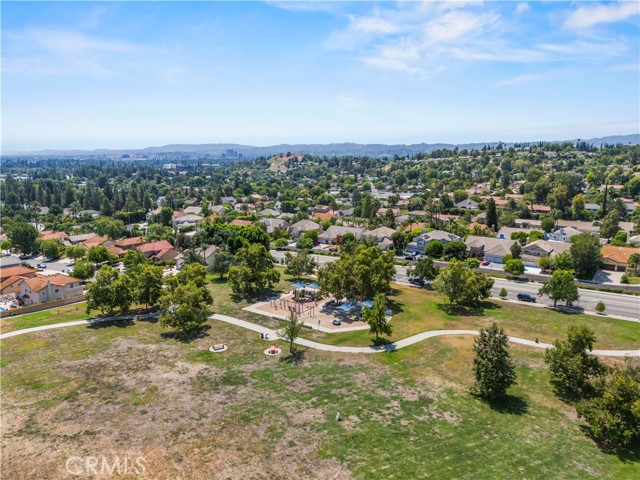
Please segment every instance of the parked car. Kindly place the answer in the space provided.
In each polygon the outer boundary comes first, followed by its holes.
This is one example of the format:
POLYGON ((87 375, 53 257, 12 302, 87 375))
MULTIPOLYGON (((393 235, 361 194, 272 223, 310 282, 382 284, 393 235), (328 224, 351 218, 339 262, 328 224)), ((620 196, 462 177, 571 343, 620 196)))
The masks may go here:
POLYGON ((335 326, 339 326, 341 325, 341 321, 338 319, 334 319, 332 323, 335 326))
POLYGON ((46 269, 47 267, 46 263, 39 263, 38 265, 37 263, 37 268, 40 269, 46 269))
POLYGON ((487 266, 490 265, 490 262, 487 260, 485 260, 481 262, 482 267, 483 266, 487 266))
POLYGON ((406 260, 412 261, 416 260, 418 254, 416 253, 412 253, 414 254, 408 254, 403 257, 405 261, 406 260))
POLYGON ((410 277, 408 282, 414 285, 421 286, 421 287, 425 285, 425 281, 417 277, 410 277))
POLYGON ((521 301, 523 301, 535 303, 536 301, 536 297, 532 295, 525 293, 518 293, 517 295, 517 299, 521 301))
POLYGON ((18 258, 21 260, 25 260, 29 258, 29 255, 23 253, 21 254, 20 254, 18 258))

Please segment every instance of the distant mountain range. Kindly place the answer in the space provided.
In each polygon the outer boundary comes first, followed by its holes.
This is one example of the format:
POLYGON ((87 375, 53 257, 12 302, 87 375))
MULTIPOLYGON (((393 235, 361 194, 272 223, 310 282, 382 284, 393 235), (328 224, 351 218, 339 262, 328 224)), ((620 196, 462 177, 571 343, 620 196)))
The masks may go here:
MULTIPOLYGON (((442 143, 430 144, 423 143, 406 145, 402 144, 391 145, 379 144, 338 143, 324 144, 284 144, 260 147, 236 144, 221 143, 217 144, 176 144, 138 149, 59 150, 48 150, 25 152, 7 152, 2 155, 66 156, 120 156, 125 155, 148 156, 173 153, 182 154, 216 156, 233 156, 228 154, 230 150, 237 154, 247 158, 266 157, 286 152, 329 156, 350 155, 359 156, 363 155, 378 156, 411 155, 417 153, 428 153, 440 149, 480 149, 486 146, 495 146, 500 142, 492 142, 457 144, 442 143)), ((605 144, 640 144, 640 134, 630 134, 587 139, 579 139, 567 140, 574 142, 578 140, 598 146, 605 144)), ((501 142, 507 147, 512 146, 513 142, 501 142)), ((520 143, 539 143, 536 141, 520 143)))

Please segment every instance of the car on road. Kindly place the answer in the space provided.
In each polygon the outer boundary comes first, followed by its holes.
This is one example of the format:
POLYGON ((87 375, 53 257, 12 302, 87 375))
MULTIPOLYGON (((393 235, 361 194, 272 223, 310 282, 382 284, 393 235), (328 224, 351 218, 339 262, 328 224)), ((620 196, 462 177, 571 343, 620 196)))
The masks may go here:
POLYGON ((416 277, 410 277, 408 280, 410 284, 416 285, 421 287, 425 285, 425 281, 420 278, 416 277))
POLYGON ((524 293, 518 293, 517 295, 517 299, 521 301, 536 303, 536 297, 530 294, 524 293))
POLYGON ((413 254, 408 254, 403 257, 405 259, 403 260, 415 261, 417 258, 418 254, 416 253, 411 253, 413 254))
POLYGON ((47 264, 45 263, 38 263, 37 266, 38 269, 45 269, 47 268, 47 264))
POLYGON ((30 258, 30 256, 26 254, 22 253, 23 254, 20 254, 18 258, 21 260, 26 260, 30 258))
POLYGON ((481 262, 482 267, 483 266, 487 266, 490 265, 490 262, 487 260, 485 260, 481 262))
POLYGON ((341 325, 341 321, 338 319, 334 319, 332 322, 333 325, 335 326, 339 326, 341 325))

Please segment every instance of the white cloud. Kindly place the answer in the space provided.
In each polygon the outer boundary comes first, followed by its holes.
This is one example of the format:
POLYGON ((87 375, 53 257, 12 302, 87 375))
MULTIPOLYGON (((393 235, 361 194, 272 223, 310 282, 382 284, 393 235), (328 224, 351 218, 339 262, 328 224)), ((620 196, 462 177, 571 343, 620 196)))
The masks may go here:
POLYGON ((567 16, 564 23, 564 27, 570 29, 581 29, 588 28, 603 23, 612 23, 622 21, 639 14, 640 12, 640 4, 635 1, 624 1, 614 4, 583 5, 578 8, 567 16))
POLYGON ((521 15, 529 11, 530 11, 531 8, 529 4, 525 2, 519 2, 515 10, 515 14, 517 15, 521 15))
POLYGON ((140 46, 131 43, 114 40, 109 40, 98 37, 94 37, 81 33, 73 31, 32 28, 17 32, 6 32, 9 39, 21 44, 22 47, 36 47, 56 54, 65 55, 74 55, 92 52, 110 52, 125 53, 140 49, 140 46))
POLYGON ((529 74, 525 75, 522 75, 509 78, 502 80, 497 84, 503 86, 508 86, 531 82, 536 81, 541 79, 542 77, 541 75, 533 74, 529 74))
POLYGON ((387 34, 394 33, 400 30, 399 26, 398 26, 393 23, 381 18, 373 17, 350 16, 351 24, 351 28, 356 31, 367 33, 382 34, 387 34))

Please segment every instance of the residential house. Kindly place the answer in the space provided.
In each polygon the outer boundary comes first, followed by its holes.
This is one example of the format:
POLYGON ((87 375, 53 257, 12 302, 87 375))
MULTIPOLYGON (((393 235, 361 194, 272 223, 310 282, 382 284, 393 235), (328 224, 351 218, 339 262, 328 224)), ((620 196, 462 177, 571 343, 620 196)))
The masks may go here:
POLYGON ((519 228, 511 227, 501 227, 497 233, 496 237, 502 239, 511 239, 511 234, 518 232, 525 232, 528 236, 534 231, 542 232, 542 229, 519 228))
POLYGON ((627 239, 628 243, 636 247, 640 247, 640 235, 636 235, 629 238, 627 239))
POLYGON ((218 215, 226 212, 227 210, 227 208, 223 205, 216 205, 209 207, 209 209, 212 214, 218 215))
POLYGON ((146 257, 156 261, 164 261, 173 259, 179 254, 174 249, 173 245, 166 240, 162 240, 141 245, 136 248, 139 252, 143 253, 146 257))
POLYGON ((571 237, 581 233, 580 231, 572 227, 561 227, 553 231, 548 234, 548 239, 552 241, 565 242, 570 242, 571 237))
POLYGON ((5 295, 11 295, 15 297, 21 305, 30 305, 79 296, 83 295, 83 289, 79 279, 58 273, 60 274, 49 276, 38 274, 25 276, 21 275, 12 276, 2 281, 0 285, 0 294, 5 295))
POLYGON ((603 260, 600 269, 612 271, 625 271, 629 264, 629 257, 633 254, 640 254, 640 248, 626 247, 622 247, 610 245, 603 245, 601 251, 603 260))
POLYGON ((469 235, 465 241, 467 248, 467 256, 484 260, 494 263, 503 263, 502 260, 505 255, 511 255, 511 247, 517 242, 514 240, 481 236, 469 235))
POLYGON ((353 208, 349 208, 347 209, 342 209, 338 211, 338 217, 344 217, 353 216, 354 212, 354 210, 353 208))
POLYGON ((197 228, 197 225, 205 219, 202 216, 194 214, 185 214, 172 220, 172 225, 174 229, 179 230, 190 227, 197 228))
POLYGON ((282 212, 272 209, 268 208, 258 212, 258 215, 262 217, 277 217, 282 212))
POLYGON ((410 253, 424 253, 426 246, 433 241, 437 241, 445 245, 453 241, 458 241, 462 239, 460 237, 449 232, 438 230, 433 230, 429 232, 423 233, 415 238, 408 244, 407 248, 410 253))
POLYGON ((330 209, 326 211, 315 211, 312 215, 312 219, 322 221, 329 221, 338 213, 330 209))
MULTIPOLYGON (((377 210, 376 215, 378 217, 382 217, 386 215, 388 208, 381 208, 377 210)), ((400 210, 396 208, 393 208, 391 209, 394 215, 394 217, 398 217, 402 214, 400 210)))
POLYGON ((310 220, 302 220, 291 225, 291 232, 294 239, 298 238, 308 231, 315 231, 319 233, 321 232, 322 228, 319 224, 314 222, 310 220))
POLYGON ((87 215, 92 216, 90 217, 95 218, 99 216, 100 214, 100 212, 96 210, 87 209, 89 210, 85 210, 78 212, 78 216, 83 217, 81 216, 87 215))
POLYGON ((479 203, 475 201, 470 199, 466 199, 462 201, 455 204, 455 208, 469 210, 477 210, 479 209, 478 204, 479 203))
POLYGON ((393 247, 393 243, 392 236, 397 231, 388 227, 383 226, 373 230, 365 232, 365 235, 375 238, 377 242, 378 246, 381 250, 385 251, 392 247, 393 247))
POLYGON ((530 266, 537 266, 539 258, 547 256, 551 258, 569 249, 571 245, 569 243, 543 240, 537 240, 522 247, 521 259, 524 264, 530 266))
POLYGON ((89 238, 82 243, 88 249, 93 247, 102 245, 108 247, 114 243, 107 237, 103 237, 96 235, 89 238))
POLYGON ((97 234, 93 233, 87 233, 85 234, 70 235, 67 237, 68 243, 69 243, 73 245, 79 244, 83 244, 83 243, 92 238, 97 236, 97 234))
POLYGON ((43 231, 40 235, 39 238, 40 241, 44 241, 53 240, 63 244, 68 240, 68 235, 64 232, 43 231))
POLYGON ((228 224, 231 225, 242 227, 250 226, 252 223, 253 222, 249 220, 235 219, 228 224))
POLYGON ((543 213, 549 213, 552 209, 548 206, 536 204, 532 204, 528 207, 531 212, 536 213, 542 214, 543 213))
POLYGON ((570 227, 581 232, 586 232, 594 234, 599 235, 600 227, 597 225, 593 225, 592 222, 585 221, 567 220, 560 219, 555 223, 559 227, 570 227))
POLYGON ((233 197, 221 197, 221 200, 222 204, 229 205, 235 205, 236 203, 236 199, 233 197))
POLYGON ((141 237, 133 237, 131 238, 125 238, 114 242, 114 245, 119 248, 125 250, 135 249, 137 247, 145 243, 144 239, 141 237))
POLYGON ((34 269, 30 268, 19 265, 13 266, 0 268, 0 282, 2 282, 8 278, 15 276, 28 277, 35 277, 38 272, 34 269))
POLYGON ((595 213, 599 211, 601 209, 601 205, 592 203, 585 203, 584 206, 585 210, 591 213, 595 213))
POLYGON ((200 215, 202 211, 202 207, 198 206, 191 206, 184 208, 183 211, 185 214, 200 215))
POLYGON ((289 231, 290 225, 287 221, 283 219, 271 218, 264 218, 259 221, 266 226, 266 233, 272 234, 277 227, 282 230, 289 231))
POLYGON ((331 225, 325 232, 321 233, 318 237, 318 242, 321 244, 332 244, 339 243, 341 239, 345 234, 350 233, 354 234, 355 238, 359 239, 363 236, 365 232, 364 228, 353 227, 339 226, 331 225))

